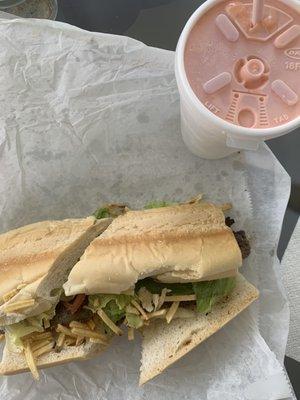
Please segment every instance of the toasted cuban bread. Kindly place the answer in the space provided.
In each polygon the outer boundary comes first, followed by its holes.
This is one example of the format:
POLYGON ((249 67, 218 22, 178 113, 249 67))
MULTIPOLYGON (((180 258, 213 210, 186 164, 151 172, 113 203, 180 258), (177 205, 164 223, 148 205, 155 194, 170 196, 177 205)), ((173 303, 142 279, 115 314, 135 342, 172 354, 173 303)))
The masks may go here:
POLYGON ((68 219, 61 221, 45 221, 32 224, 0 235, 0 274, 6 278, 0 280, 0 325, 6 325, 17 322, 31 316, 36 315, 50 308, 57 299, 53 293, 53 289, 61 289, 70 270, 93 239, 106 229, 111 222, 110 218, 99 220, 92 217, 81 219, 68 219))
POLYGON ((140 211, 130 211, 114 220, 102 235, 91 242, 78 263, 74 266, 64 287, 66 295, 71 295, 81 293, 91 294, 96 293, 119 293, 133 287, 137 280, 151 275, 164 282, 187 282, 215 279, 235 275, 242 262, 241 252, 232 231, 225 223, 225 218, 221 208, 209 203, 201 202, 193 204, 186 204, 140 211))
MULTIPOLYGON (((36 361, 36 365, 38 369, 50 367, 78 360, 85 360, 93 357, 104 351, 109 345, 103 346, 105 345, 88 342, 79 346, 71 346, 67 348, 63 348, 58 354, 54 351, 48 353, 40 356, 36 361)), ((25 357, 23 353, 18 353, 10 352, 6 346, 5 346, 1 363, 0 364, 0 375, 11 375, 29 371, 28 365, 25 357)))
POLYGON ((140 373, 140 386, 159 374, 202 342, 220 329, 227 323, 235 317, 254 301, 259 295, 258 290, 243 277, 238 273, 236 286, 229 298, 225 299, 214 306, 211 312, 207 315, 203 314, 198 314, 194 319, 175 319, 169 324, 161 320, 156 320, 148 326, 143 328, 142 354, 140 373))

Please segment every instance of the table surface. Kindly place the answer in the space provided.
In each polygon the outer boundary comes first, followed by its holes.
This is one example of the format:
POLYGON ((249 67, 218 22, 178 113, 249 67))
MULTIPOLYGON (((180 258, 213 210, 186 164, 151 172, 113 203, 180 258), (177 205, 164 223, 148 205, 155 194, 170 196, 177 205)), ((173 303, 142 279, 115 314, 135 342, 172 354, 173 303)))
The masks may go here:
MULTIPOLYGON (((57 20, 67 22, 87 30, 125 35, 134 38, 152 46, 174 51, 181 32, 187 20, 193 12, 204 1, 198 0, 80 0, 58 0, 59 9, 57 20)), ((300 140, 300 127, 297 131, 282 137, 268 141, 268 144, 278 159, 292 178, 292 191, 285 217, 280 241, 278 249, 278 255, 280 259, 283 254, 300 213, 300 179, 299 156, 300 140)), ((297 397, 300 398, 300 364, 286 356, 285 364, 297 397)))

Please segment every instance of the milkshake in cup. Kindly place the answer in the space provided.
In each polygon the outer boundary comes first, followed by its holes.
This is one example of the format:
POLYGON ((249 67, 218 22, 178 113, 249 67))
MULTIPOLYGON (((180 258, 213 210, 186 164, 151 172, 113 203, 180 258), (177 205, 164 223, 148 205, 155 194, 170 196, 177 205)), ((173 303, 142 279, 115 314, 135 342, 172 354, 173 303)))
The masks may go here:
POLYGON ((260 142, 286 134, 300 125, 300 0, 294 0, 249 0, 208 0, 191 16, 180 37, 176 51, 175 72, 180 95, 181 111, 181 126, 183 139, 190 150, 201 157, 212 159, 222 158, 241 149, 256 150, 260 142))

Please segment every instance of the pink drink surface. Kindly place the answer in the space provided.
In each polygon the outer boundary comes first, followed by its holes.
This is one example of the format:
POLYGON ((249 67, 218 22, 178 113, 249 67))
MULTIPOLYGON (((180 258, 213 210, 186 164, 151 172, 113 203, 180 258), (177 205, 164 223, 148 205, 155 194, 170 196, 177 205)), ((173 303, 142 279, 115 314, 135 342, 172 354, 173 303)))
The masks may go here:
POLYGON ((186 44, 184 58, 186 74, 191 87, 198 98, 212 113, 229 122, 241 126, 251 128, 269 128, 284 124, 300 116, 300 15, 297 11, 277 0, 265 1, 262 20, 253 26, 251 17, 252 13, 252 2, 246 1, 228 1, 222 2, 213 7, 196 22, 189 35, 186 44))

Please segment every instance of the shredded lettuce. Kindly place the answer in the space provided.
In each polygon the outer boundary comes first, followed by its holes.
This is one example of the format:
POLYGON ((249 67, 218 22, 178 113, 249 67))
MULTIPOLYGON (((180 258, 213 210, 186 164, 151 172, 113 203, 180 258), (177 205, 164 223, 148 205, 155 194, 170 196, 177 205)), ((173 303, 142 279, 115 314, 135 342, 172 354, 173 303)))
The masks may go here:
POLYGON ((97 220, 98 219, 106 218, 110 217, 110 215, 109 211, 107 207, 100 207, 100 208, 96 210, 93 214, 97 220))
POLYGON ((164 201, 154 201, 150 202, 144 206, 144 209, 149 209, 165 207, 170 206, 175 203, 172 203, 164 201))
POLYGON ((97 312, 99 308, 103 309, 110 319, 115 323, 119 321, 125 317, 126 312, 126 308, 130 303, 134 297, 129 295, 121 294, 98 294, 94 295, 90 295, 88 301, 88 306, 93 312, 97 312))
POLYGON ((224 279, 219 279, 211 281, 206 281, 193 283, 193 288, 197 298, 196 303, 197 311, 202 313, 206 313, 210 311, 213 305, 224 297, 230 294, 234 288, 236 283, 235 278, 222 278, 224 279))
POLYGON ((162 290, 162 289, 166 288, 170 290, 172 295, 187 295, 194 294, 193 284, 191 283, 169 283, 171 284, 159 282, 151 278, 146 278, 141 280, 140 280, 136 283, 135 288, 135 292, 137 293, 138 292, 140 288, 144 287, 150 292, 153 294, 161 294, 162 290))
POLYGON ((107 218, 110 217, 114 218, 125 213, 127 209, 126 205, 124 204, 109 204, 105 205, 96 210, 93 214, 97 219, 107 218))
POLYGON ((126 313, 126 321, 128 326, 133 328, 136 329, 137 329, 143 326, 143 322, 142 318, 138 315, 130 313, 126 313))
POLYGON ((43 332, 44 326, 45 321, 49 321, 54 317, 55 313, 55 304, 50 309, 36 316, 30 317, 24 320, 17 323, 6 326, 6 335, 8 339, 8 342, 18 347, 23 347, 22 340, 23 337, 30 334, 34 332, 43 332))
MULTIPOLYGON (((113 217, 113 218, 123 214, 126 210, 126 206, 122 204, 108 204, 102 206, 96 210, 93 214, 97 219, 99 219, 113 217)), ((148 209, 166 207, 171 205, 175 203, 173 203, 164 201, 152 201, 145 205, 144 209, 148 209)))
POLYGON ((141 317, 137 315, 130 312, 130 308, 131 302, 134 298, 134 296, 123 294, 98 294, 94 295, 90 295, 88 301, 88 308, 95 312, 100 308, 104 310, 107 315, 114 323, 118 323, 125 318, 127 326, 137 329, 143 325, 143 321, 141 317))
POLYGON ((115 323, 116 323, 122 319, 125 315, 125 310, 119 307, 115 301, 111 299, 103 309, 109 318, 115 323))

